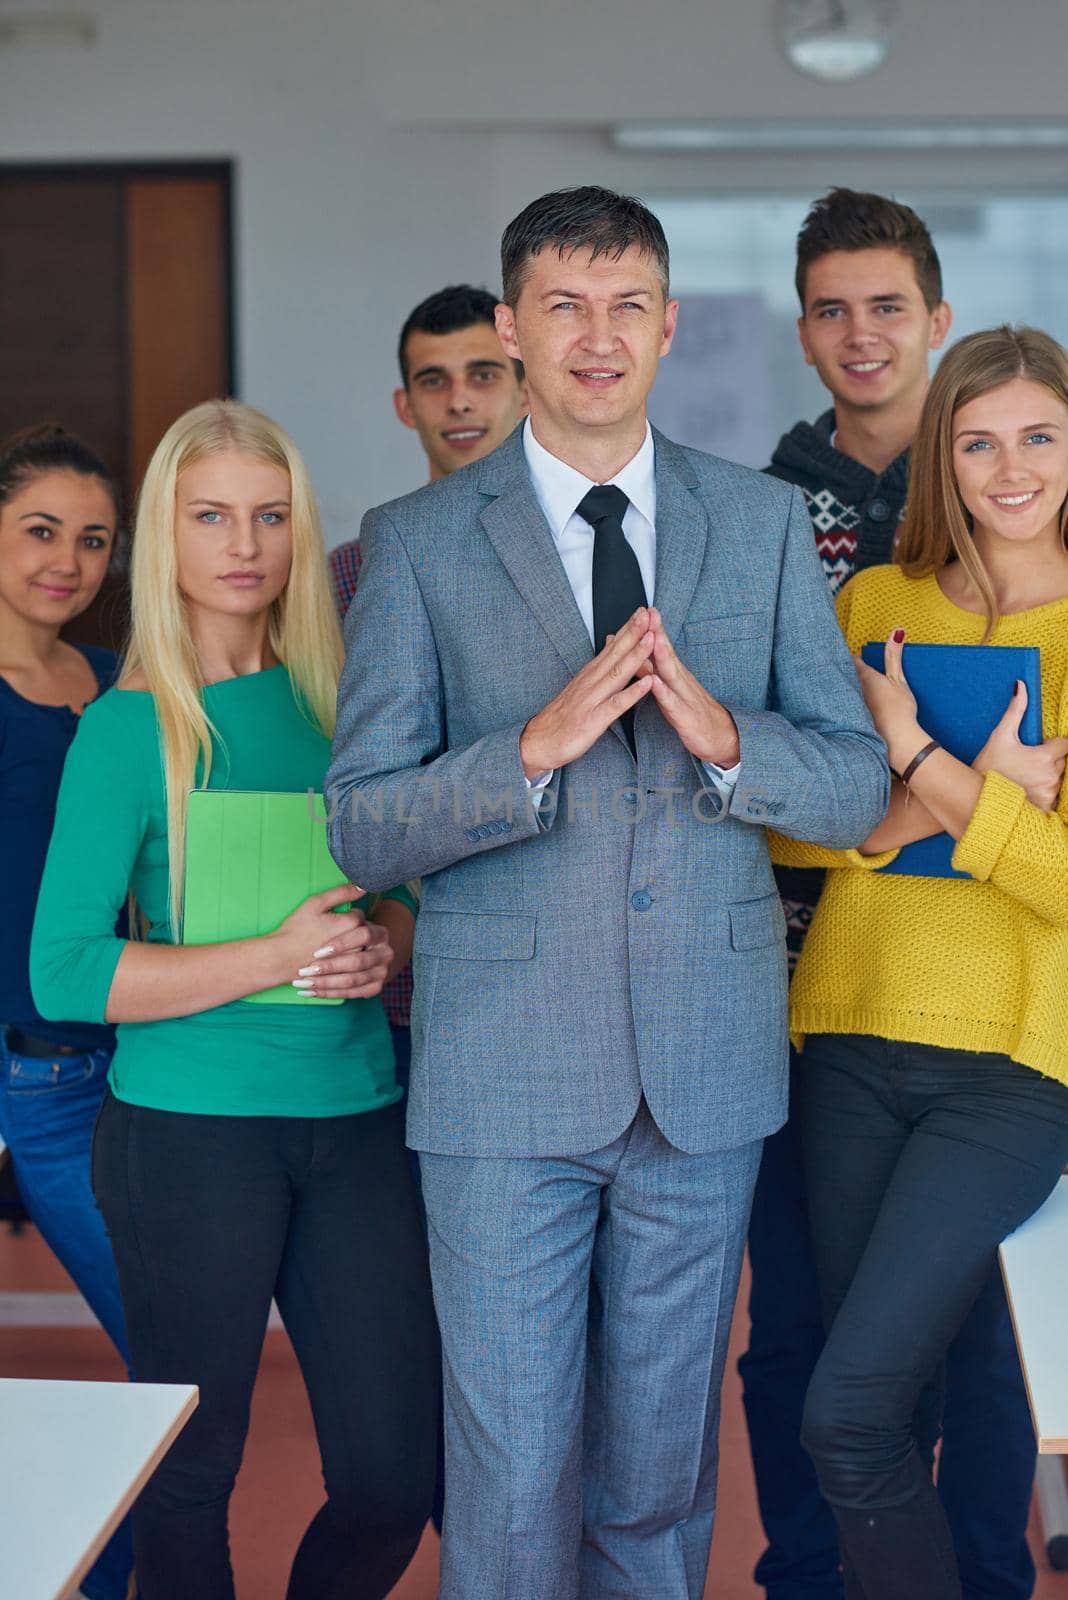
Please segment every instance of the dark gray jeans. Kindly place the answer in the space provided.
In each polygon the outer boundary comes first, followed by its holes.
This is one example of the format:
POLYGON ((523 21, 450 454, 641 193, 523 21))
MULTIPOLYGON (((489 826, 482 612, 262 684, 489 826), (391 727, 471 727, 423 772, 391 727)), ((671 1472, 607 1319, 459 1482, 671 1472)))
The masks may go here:
POLYGON ((380 1600, 395 1587, 418 1543, 432 1505, 440 1363, 426 1255, 399 1105, 355 1115, 313 1118, 184 1114, 133 1106, 107 1093, 97 1122, 93 1155, 94 1188, 114 1245, 135 1370, 142 1381, 198 1383, 201 1404, 154 1474, 133 1510, 135 1560, 142 1600, 235 1600, 227 1533, 228 1502, 244 1446, 250 1402, 272 1296, 276 1299, 308 1387, 328 1497, 302 1538, 286 1590, 287 1600, 380 1600))
POLYGON ((948 1525, 930 1476, 930 1396, 947 1349, 991 1272, 998 1244, 1045 1201, 1068 1160, 1068 1087, 998 1055, 955 1051, 858 1035, 821 1035, 808 1039, 801 1061, 799 1110, 813 1242, 828 1337, 807 1395, 802 1439, 814 1460, 823 1494, 835 1513, 847 1574, 847 1592, 878 1600, 958 1600, 961 1590, 948 1525))

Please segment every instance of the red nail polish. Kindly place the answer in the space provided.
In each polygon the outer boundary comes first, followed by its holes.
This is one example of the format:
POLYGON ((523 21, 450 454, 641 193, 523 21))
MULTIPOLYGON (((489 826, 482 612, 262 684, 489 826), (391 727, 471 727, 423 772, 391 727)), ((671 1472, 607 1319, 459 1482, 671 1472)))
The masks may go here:
POLYGON ((905 637, 905 629, 898 627, 900 628, 895 629, 892 636, 894 642, 899 644, 903 642, 905 637))
POLYGON ((1016 697, 1019 691, 1020 684, 1020 680, 1015 680, 1013 685, 1012 696, 1016 697))

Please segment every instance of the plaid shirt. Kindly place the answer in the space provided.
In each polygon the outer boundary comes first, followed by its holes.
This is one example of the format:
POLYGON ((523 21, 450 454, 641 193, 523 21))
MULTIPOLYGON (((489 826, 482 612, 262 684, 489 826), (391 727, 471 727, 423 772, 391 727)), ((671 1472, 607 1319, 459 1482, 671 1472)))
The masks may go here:
MULTIPOLYGON (((331 550, 329 560, 331 581, 339 614, 343 620, 355 593, 362 561, 359 540, 351 540, 331 550)), ((409 1027, 413 987, 412 970, 409 964, 384 986, 382 997, 388 1021, 395 1026, 409 1027)))

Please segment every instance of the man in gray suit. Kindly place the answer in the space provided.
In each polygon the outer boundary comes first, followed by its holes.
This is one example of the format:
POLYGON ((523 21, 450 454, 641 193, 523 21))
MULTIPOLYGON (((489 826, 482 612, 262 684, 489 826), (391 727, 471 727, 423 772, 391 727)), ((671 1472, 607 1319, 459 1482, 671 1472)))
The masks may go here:
POLYGON ((767 477, 675 445, 648 429, 645 401, 676 324, 663 230, 640 202, 588 187, 535 200, 505 231, 498 329, 505 352, 526 365, 531 417, 490 457, 368 515, 362 533, 366 563, 352 611, 329 788, 332 852, 354 882, 373 889, 418 876, 424 883, 416 940, 409 1142, 420 1151, 445 1369, 448 1492, 441 1585, 442 1600, 680 1600, 701 1594, 713 1525, 719 1385, 762 1139, 784 1121, 787 1065, 783 918, 769 863, 765 828, 839 847, 862 841, 885 811, 889 775, 834 616, 799 493, 767 477))

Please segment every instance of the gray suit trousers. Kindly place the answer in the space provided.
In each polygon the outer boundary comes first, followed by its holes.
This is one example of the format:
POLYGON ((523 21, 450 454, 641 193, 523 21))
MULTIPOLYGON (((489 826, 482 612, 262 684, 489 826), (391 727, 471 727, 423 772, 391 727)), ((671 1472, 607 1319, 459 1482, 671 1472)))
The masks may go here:
POLYGON ((709 1154, 686 1154, 665 1141, 643 1102, 629 1128, 611 1144, 586 1155, 520 1158, 421 1154, 435 1294, 443 1311, 448 1490, 440 1600, 698 1600, 704 1586, 715 1504, 719 1394, 761 1140, 709 1154))

